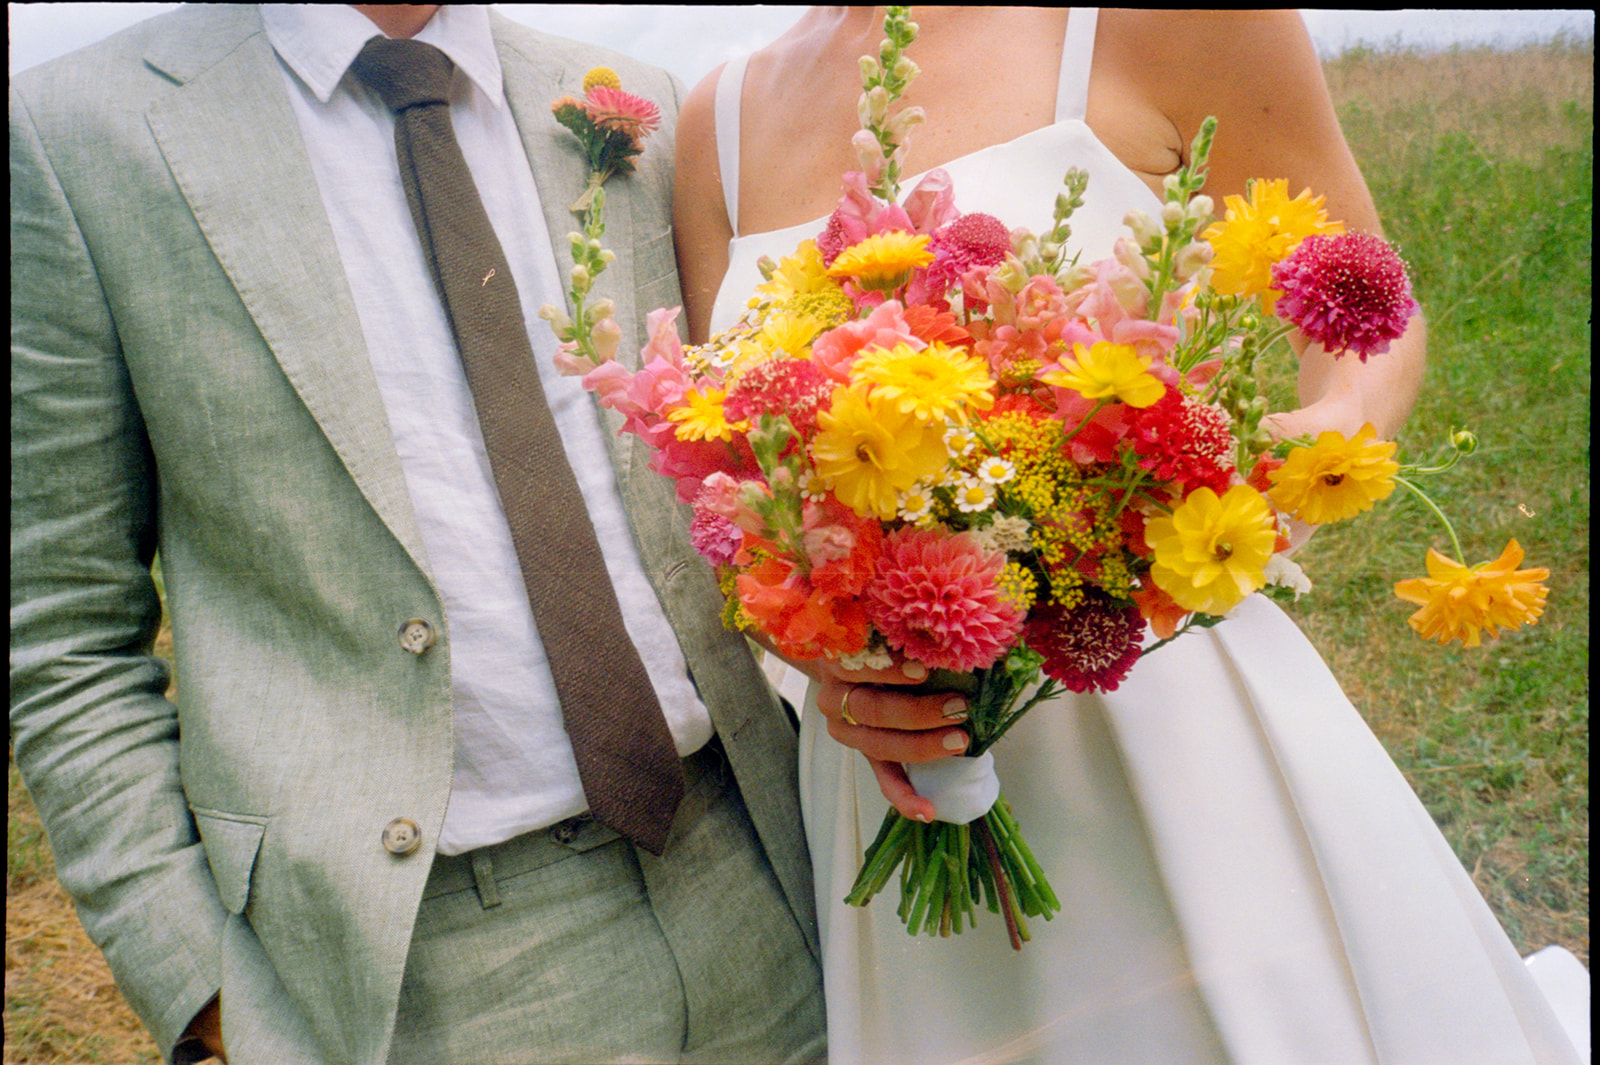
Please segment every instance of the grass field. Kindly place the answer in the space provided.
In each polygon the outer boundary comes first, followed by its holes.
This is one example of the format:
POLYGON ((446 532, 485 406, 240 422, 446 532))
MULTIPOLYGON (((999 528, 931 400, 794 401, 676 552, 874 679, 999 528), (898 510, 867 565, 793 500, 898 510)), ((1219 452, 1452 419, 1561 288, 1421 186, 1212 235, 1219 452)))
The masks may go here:
MULTIPOLYGON (((1388 232, 1408 257, 1431 327, 1430 370, 1422 399, 1401 441, 1411 456, 1423 456, 1454 426, 1470 426, 1483 442, 1479 454, 1433 487, 1460 527, 1470 562, 1494 557, 1510 535, 1526 547, 1529 565, 1549 566, 1551 595, 1544 622, 1477 651, 1438 648, 1415 639, 1403 622, 1410 608, 1388 595, 1394 580, 1421 573, 1422 543, 1448 548, 1419 506, 1396 499, 1362 520, 1318 533, 1301 558, 1321 587, 1294 609, 1299 620, 1419 794, 1522 952, 1559 942, 1588 962, 1588 552, 1593 83, 1593 41, 1586 38, 1505 52, 1482 49, 1433 54, 1358 49, 1327 62, 1328 77, 1353 150, 1366 172, 1388 232)), ((123 1065, 160 1060, 127 1011, 54 882, 47 843, 13 769, 9 783, 4 1063, 123 1065)))

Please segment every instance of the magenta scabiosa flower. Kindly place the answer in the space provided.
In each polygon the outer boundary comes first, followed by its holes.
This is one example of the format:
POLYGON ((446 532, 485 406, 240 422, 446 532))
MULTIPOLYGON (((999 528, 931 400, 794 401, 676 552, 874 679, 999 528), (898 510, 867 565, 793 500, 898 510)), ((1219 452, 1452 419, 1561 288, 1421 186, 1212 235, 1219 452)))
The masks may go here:
POLYGON ((1387 352, 1390 342, 1404 333, 1409 319, 1418 309, 1403 260, 1383 238, 1363 233, 1347 233, 1334 236, 1315 235, 1305 238, 1293 254, 1274 266, 1272 288, 1281 293, 1275 312, 1332 353, 1353 352, 1364 362, 1369 355, 1387 352))
POLYGON ((1073 692, 1108 692, 1116 689, 1140 657, 1144 621, 1136 605, 1120 604, 1093 589, 1085 589, 1082 601, 1070 609, 1051 603, 1036 605, 1024 630, 1027 647, 1044 656, 1043 672, 1073 692))

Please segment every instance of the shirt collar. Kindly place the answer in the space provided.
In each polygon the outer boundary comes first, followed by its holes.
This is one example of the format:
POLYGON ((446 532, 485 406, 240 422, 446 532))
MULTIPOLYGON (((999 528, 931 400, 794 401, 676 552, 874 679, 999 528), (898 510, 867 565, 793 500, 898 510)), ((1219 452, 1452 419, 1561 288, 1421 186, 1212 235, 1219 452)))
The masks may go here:
MULTIPOLYGON (((359 51, 372 37, 383 35, 374 23, 346 4, 262 4, 261 11, 268 39, 283 62, 295 73, 321 103, 327 103, 359 51)), ((505 107, 500 60, 496 51, 485 5, 442 5, 415 39, 439 47, 496 108, 505 107)))

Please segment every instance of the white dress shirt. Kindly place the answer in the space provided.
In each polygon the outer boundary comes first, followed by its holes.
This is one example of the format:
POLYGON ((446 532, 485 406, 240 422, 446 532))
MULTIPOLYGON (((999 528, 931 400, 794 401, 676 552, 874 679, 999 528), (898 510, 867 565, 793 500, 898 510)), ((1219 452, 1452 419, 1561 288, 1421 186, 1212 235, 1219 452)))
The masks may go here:
MULTIPOLYGON (((378 27, 347 5, 262 5, 267 34, 279 59, 339 250, 427 552, 430 574, 445 606, 454 702, 455 758, 451 794, 439 844, 442 854, 460 853, 558 822, 588 808, 487 459, 475 411, 443 309, 424 259, 398 173, 390 110, 347 69, 378 27)), ((444 5, 416 38, 442 49, 457 66, 450 107, 456 133, 518 287, 541 380, 602 547, 627 627, 652 678, 680 754, 696 751, 713 733, 708 714, 695 692, 679 647, 643 569, 608 459, 609 451, 594 404, 575 378, 561 377, 554 368, 555 337, 536 311, 545 302, 562 302, 564 289, 530 167, 502 86, 501 68, 484 7, 444 5)), ((541 114, 549 101, 531 102, 541 114)))

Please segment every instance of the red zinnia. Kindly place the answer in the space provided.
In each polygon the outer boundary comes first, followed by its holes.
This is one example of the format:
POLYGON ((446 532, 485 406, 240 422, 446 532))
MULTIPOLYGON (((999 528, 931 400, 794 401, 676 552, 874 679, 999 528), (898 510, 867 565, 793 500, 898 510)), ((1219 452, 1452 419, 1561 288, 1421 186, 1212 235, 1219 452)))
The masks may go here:
POLYGON ((724 403, 725 416, 730 422, 750 421, 753 426, 762 414, 787 415, 796 432, 807 438, 815 430, 818 410, 830 403, 833 385, 819 367, 805 359, 773 358, 752 366, 740 374, 735 384, 729 390, 724 403))
POLYGON ((1108 692, 1116 689, 1140 657, 1144 620, 1135 605, 1120 605, 1093 589, 1085 589, 1083 602, 1069 610, 1052 603, 1036 605, 1023 634, 1028 647, 1044 656, 1044 672, 1073 692, 1108 692))
POLYGON ((1151 472, 1160 480, 1176 483, 1183 495, 1201 485, 1221 494, 1229 484, 1234 469, 1233 454, 1235 444, 1228 415, 1216 406, 1199 402, 1174 391, 1170 391, 1154 405, 1132 412, 1133 429, 1128 438, 1140 467, 1151 472))
POLYGON ((1373 234, 1347 233, 1335 236, 1315 235, 1305 238, 1293 254, 1273 267, 1273 289, 1284 293, 1277 303, 1277 314, 1298 327, 1306 336, 1336 355, 1344 351, 1354 351, 1364 363, 1369 355, 1388 351, 1390 342, 1404 333, 1408 320, 1418 310, 1403 261, 1389 244, 1373 234))

